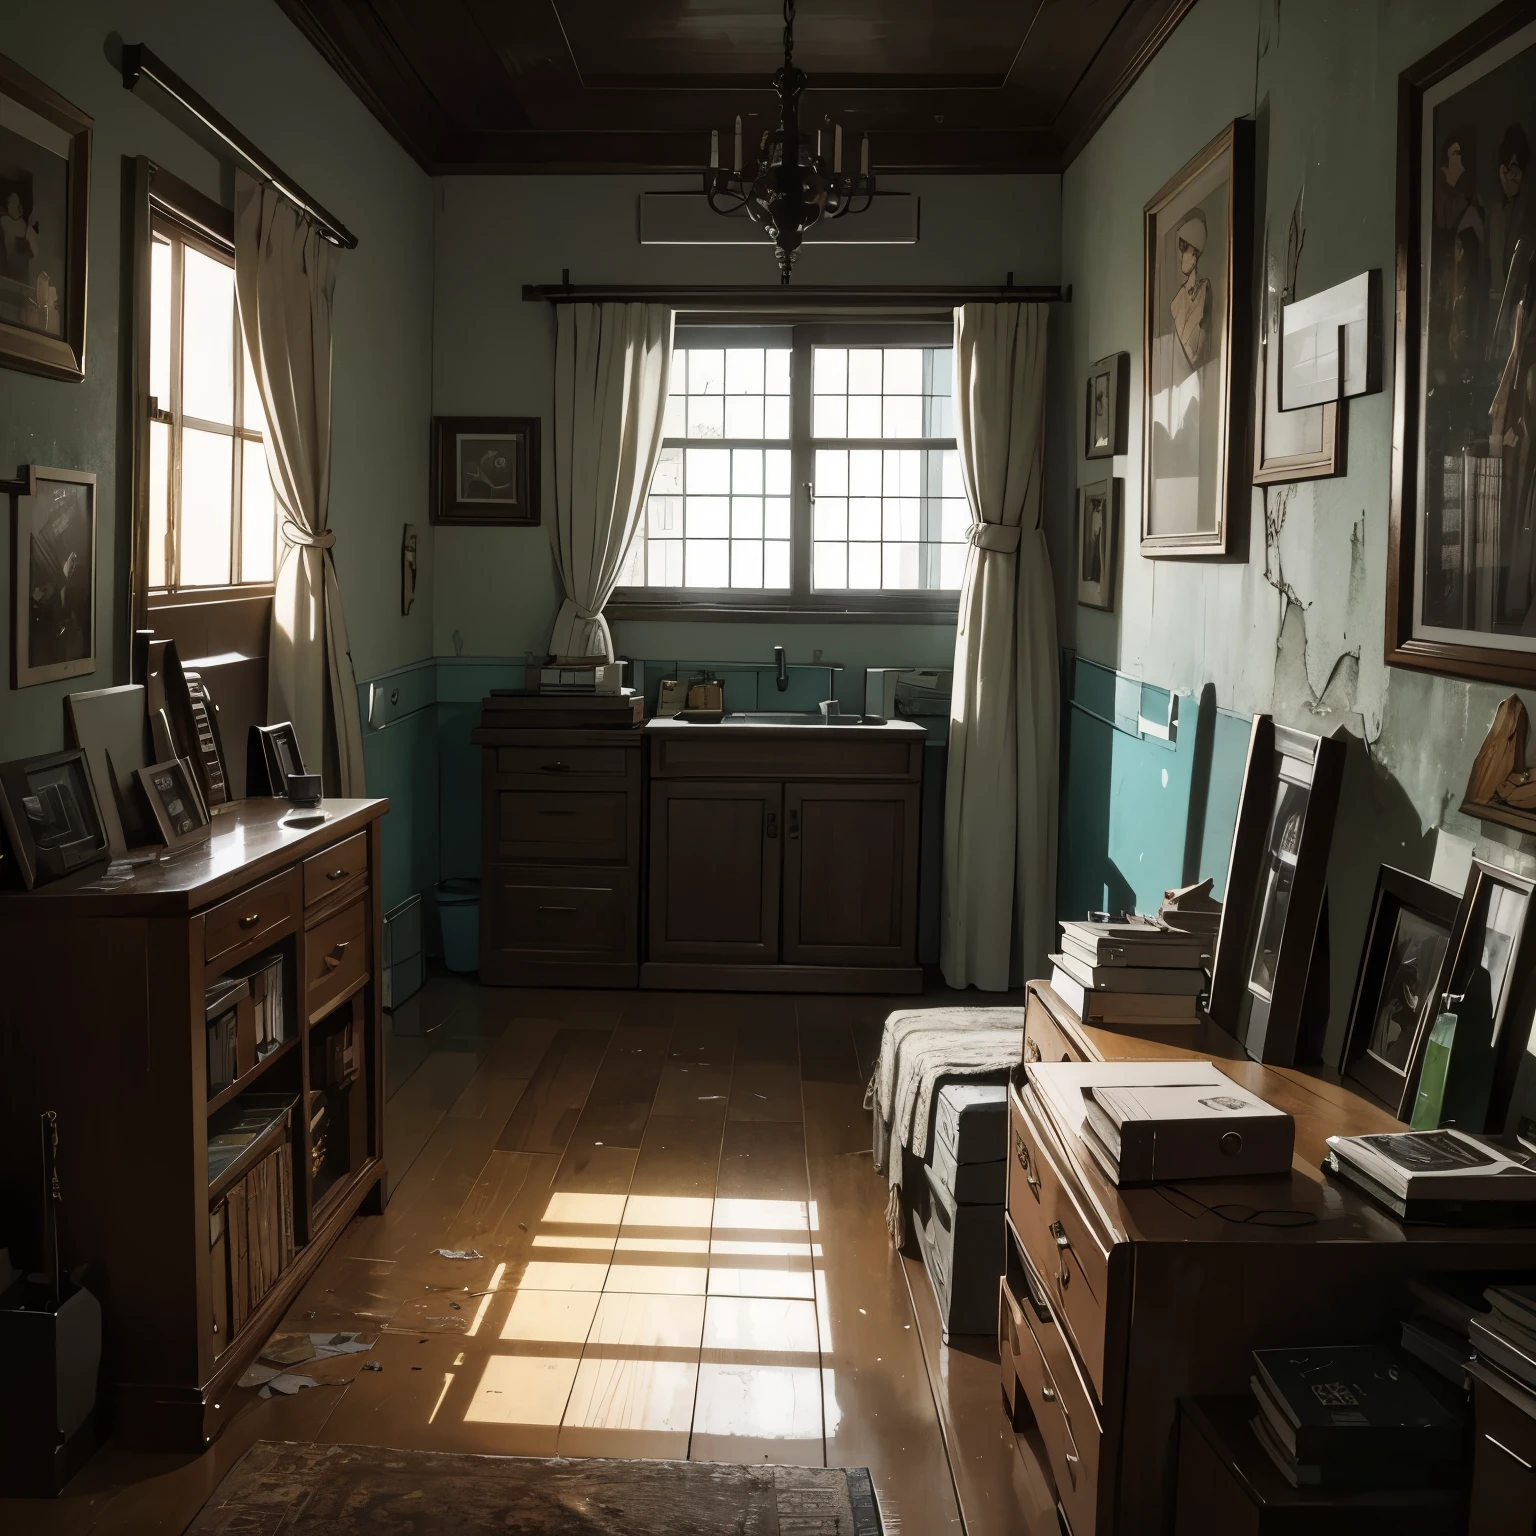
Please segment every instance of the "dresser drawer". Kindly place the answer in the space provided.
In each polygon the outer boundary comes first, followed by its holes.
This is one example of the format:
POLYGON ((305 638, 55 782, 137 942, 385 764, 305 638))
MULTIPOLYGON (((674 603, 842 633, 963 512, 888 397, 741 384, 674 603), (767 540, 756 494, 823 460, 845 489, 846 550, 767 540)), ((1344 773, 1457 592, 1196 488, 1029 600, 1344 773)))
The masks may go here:
POLYGON ((638 748, 629 749, 613 746, 520 746, 501 746, 495 749, 495 773, 500 776, 534 776, 554 782, 573 782, 594 778, 623 779, 630 773, 632 764, 637 771, 640 759, 638 748))
POLYGON ((571 861, 620 864, 628 862, 631 796, 628 791, 560 790, 545 791, 500 789, 494 792, 496 823, 496 858, 508 861, 571 861))
POLYGON ((223 959, 233 963, 294 929, 301 909, 301 886, 298 870, 290 869, 209 910, 204 917, 204 959, 209 963, 223 959))
POLYGON ((1108 1280, 1108 1244, 1074 1195, 1057 1162, 1045 1151, 1042 1139, 1028 1119, 1016 1086, 1009 1089, 1010 1149, 1008 1212, 1027 1256, 1046 1286, 1047 1299, 1087 1367, 1097 1396, 1103 1399, 1108 1280))
POLYGON ((368 833, 360 833, 305 860, 302 865, 304 906, 308 908, 366 878, 368 870, 368 833))
POLYGON ((520 867, 491 866, 483 892, 484 910, 482 947, 487 954, 519 959, 596 959, 634 962, 638 951, 638 927, 635 912, 635 876, 627 871, 590 873, 520 867))
MULTIPOLYGON (((1050 1467, 1059 1500, 1075 1533, 1093 1533, 1096 1527, 1099 1469, 1102 1434, 1090 1395, 1070 1351, 1047 1306, 1035 1306, 1026 1298, 1017 1315, 1023 1329, 1019 1354, 1028 1355, 1032 1349, 1038 1364, 1040 1385, 1030 1405, 1049 1454, 1050 1467)), ((1022 1365, 1018 1369, 1022 1381, 1027 1373, 1022 1365)))
POLYGON ((341 998, 369 973, 371 958, 371 928, 367 898, 360 898, 306 931, 303 937, 303 972, 306 1017, 311 1024, 317 1021, 341 998))
POLYGON ((1080 1061, 1085 1057, 1075 1047, 1038 996, 1030 992, 1026 1009, 1022 1058, 1025 1063, 1044 1061, 1049 1062, 1080 1061))

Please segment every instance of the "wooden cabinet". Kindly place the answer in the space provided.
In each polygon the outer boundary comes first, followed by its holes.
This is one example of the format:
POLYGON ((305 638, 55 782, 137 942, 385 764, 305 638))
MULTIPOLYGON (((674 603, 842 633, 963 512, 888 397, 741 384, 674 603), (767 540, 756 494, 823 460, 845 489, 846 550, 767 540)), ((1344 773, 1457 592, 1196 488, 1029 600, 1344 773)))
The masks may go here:
POLYGON ((574 704, 593 703, 592 718, 602 719, 605 711, 591 700, 524 695, 510 709, 507 696, 489 698, 473 738, 482 748, 482 784, 480 980, 485 984, 535 986, 634 986, 638 980, 642 806, 643 802, 641 736, 626 709, 609 709, 615 724, 566 725, 574 704))
POLYGON ((871 727, 738 727, 662 720, 647 725, 650 777, 647 955, 641 985, 769 990, 921 990, 921 972, 916 963, 919 799, 924 732, 903 721, 871 727))
MULTIPOLYGON (((1238 1043, 1213 1025, 1122 1031, 1084 1026, 1047 986, 1030 984, 1020 1064, 1010 1088, 1007 1245, 998 1299, 1003 1396, 1021 1427, 1033 1420, 1045 1453, 1042 1465, 1075 1536, 1165 1532, 1173 1528, 1179 1400, 1197 1396, 1247 1394, 1252 1349, 1296 1343, 1361 1342, 1393 1337, 1408 1308, 1405 1279, 1434 1270, 1524 1270, 1536 1265, 1534 1233, 1403 1226, 1321 1174, 1326 1137, 1401 1129, 1389 1115, 1337 1084, 1297 1069, 1268 1068, 1247 1060, 1238 1043), (1214 1059, 1244 1087, 1297 1119, 1296 1157, 1289 1176, 1123 1189, 1114 1187, 1077 1137, 1063 1130, 1028 1083, 1033 1061, 1214 1059)), ((1521 1468, 1479 1444, 1478 1468, 1488 1467, 1489 1506, 1506 1507, 1521 1468)), ((1221 1522, 1196 1521, 1179 1530, 1228 1530, 1221 1522)))
POLYGON ((384 1053, 381 1029, 379 859, 382 800, 326 800, 327 822, 305 828, 286 825, 287 800, 239 800, 215 819, 209 841, 108 885, 89 872, 31 893, 0 893, 0 1191, 12 1220, 6 1235, 18 1262, 37 1258, 38 1115, 47 1108, 58 1113, 61 1253, 67 1266, 90 1263, 98 1272, 119 1439, 168 1450, 200 1451, 240 1406, 232 1387, 357 1209, 382 1210, 384 1053), (211 1081, 207 987, 232 976, 257 978, 239 1009, 238 1075, 225 1087, 211 1081), (210 1141, 259 1102, 273 1107, 261 1135, 214 1175, 210 1141), (239 1266, 238 1254, 261 1239, 261 1270, 239 1266), (267 1243, 272 1211, 280 1213, 282 1236, 267 1243), (252 1031, 261 1007, 262 1047, 252 1031))

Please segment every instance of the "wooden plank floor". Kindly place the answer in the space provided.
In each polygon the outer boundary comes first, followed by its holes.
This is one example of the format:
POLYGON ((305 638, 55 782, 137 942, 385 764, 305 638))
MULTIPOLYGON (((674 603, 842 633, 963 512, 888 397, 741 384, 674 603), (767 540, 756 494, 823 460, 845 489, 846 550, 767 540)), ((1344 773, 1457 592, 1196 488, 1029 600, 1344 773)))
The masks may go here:
POLYGON ((996 1365, 925 1347, 920 1266, 910 1279, 885 1237, 883 1182, 872 1173, 863 1090, 889 1009, 948 1000, 484 989, 439 976, 390 1020, 386 1130, 391 1196, 385 1215, 355 1220, 283 1320, 282 1330, 358 1329, 377 1339, 372 1353, 303 1367, 323 1384, 290 1398, 250 1399, 216 1445, 202 1457, 140 1455, 108 1447, 54 1503, 0 1502, 0 1529, 99 1535, 182 1530, 236 1458, 258 1437, 495 1454, 686 1458, 747 1463, 869 1466, 890 1533, 1055 1532, 1037 1468, 1003 1421, 996 1365))

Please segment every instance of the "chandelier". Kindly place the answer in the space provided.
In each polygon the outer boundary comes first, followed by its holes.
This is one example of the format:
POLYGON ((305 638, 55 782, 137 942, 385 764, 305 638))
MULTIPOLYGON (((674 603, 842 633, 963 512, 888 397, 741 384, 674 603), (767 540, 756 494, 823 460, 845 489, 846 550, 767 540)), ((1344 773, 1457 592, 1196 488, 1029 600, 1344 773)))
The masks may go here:
POLYGON ((824 159, 822 130, 817 130, 814 150, 802 137, 798 116, 799 100, 808 78, 793 62, 795 0, 784 0, 784 63, 772 79, 783 106, 778 130, 765 130, 758 147, 756 164, 743 167, 742 118, 735 118, 733 167, 728 171, 719 165, 719 132, 712 129, 710 165, 704 176, 704 192, 713 211, 730 217, 743 211, 774 241, 782 284, 787 284, 805 234, 817 222, 869 209, 876 186, 870 170, 869 134, 862 138, 860 171, 856 174, 842 170, 842 126, 834 127, 831 165, 824 159))

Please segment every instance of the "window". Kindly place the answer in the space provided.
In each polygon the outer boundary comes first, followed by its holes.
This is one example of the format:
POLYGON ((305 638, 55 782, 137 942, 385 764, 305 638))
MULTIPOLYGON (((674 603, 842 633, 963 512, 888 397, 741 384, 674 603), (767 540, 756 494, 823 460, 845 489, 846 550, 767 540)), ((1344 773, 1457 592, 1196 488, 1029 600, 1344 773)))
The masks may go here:
POLYGON ((263 447, 263 414, 238 323, 232 252, 158 215, 153 221, 150 266, 148 588, 152 592, 264 585, 273 581, 276 550, 275 505, 263 447))
POLYGON ((621 577, 617 605, 632 612, 668 606, 825 611, 942 611, 953 608, 963 574, 969 518, 954 441, 951 331, 942 325, 880 326, 678 327, 662 448, 642 520, 621 577))

